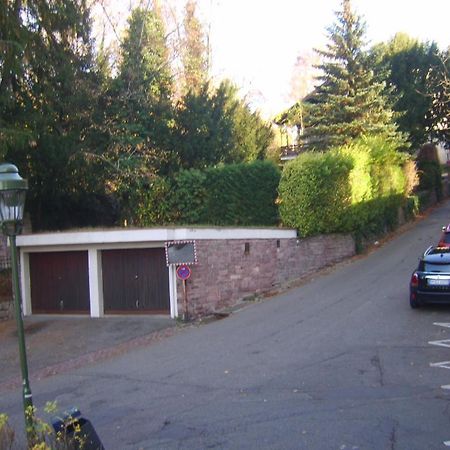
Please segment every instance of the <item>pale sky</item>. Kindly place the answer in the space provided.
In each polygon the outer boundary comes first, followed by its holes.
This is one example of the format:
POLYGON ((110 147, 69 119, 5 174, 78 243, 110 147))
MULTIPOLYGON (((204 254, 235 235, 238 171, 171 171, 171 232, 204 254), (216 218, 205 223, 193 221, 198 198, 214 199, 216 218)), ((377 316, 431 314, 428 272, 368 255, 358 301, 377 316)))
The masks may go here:
MULTIPOLYGON (((250 93, 255 105, 267 116, 278 113, 293 103, 288 97, 293 67, 297 56, 302 52, 322 46, 326 41, 326 28, 334 22, 334 11, 340 8, 340 0, 198 0, 205 24, 210 23, 211 29, 212 59, 214 76, 230 78, 242 87, 242 93, 250 93)), ((367 25, 367 37, 371 44, 390 39, 397 32, 403 31, 423 41, 430 40, 436 41, 441 49, 445 49, 450 43, 450 0, 353 0, 352 5, 365 20, 367 25)))

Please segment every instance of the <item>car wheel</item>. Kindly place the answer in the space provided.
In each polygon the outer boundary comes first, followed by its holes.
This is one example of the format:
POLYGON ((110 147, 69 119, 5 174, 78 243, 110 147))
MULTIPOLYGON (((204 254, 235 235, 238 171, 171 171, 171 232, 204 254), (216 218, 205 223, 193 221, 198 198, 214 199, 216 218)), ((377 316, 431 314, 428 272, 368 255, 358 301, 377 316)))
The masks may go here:
POLYGON ((411 295, 410 296, 410 306, 412 309, 416 309, 420 307, 420 304, 418 300, 411 295))

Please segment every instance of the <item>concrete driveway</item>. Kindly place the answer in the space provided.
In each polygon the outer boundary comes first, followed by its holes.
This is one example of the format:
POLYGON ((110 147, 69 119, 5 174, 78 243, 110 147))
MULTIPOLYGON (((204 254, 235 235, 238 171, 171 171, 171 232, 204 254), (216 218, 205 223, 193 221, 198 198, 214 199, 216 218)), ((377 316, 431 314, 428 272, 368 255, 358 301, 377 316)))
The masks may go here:
MULTIPOLYGON (((157 315, 135 316, 110 316, 102 318, 92 318, 84 316, 47 316, 38 315, 24 318, 25 336, 30 379, 39 379, 74 368, 121 354, 132 348, 144 345, 176 333, 178 328, 176 321, 167 316, 157 315)), ((0 390, 15 387, 21 384, 17 331, 15 320, 0 321, 0 390)))

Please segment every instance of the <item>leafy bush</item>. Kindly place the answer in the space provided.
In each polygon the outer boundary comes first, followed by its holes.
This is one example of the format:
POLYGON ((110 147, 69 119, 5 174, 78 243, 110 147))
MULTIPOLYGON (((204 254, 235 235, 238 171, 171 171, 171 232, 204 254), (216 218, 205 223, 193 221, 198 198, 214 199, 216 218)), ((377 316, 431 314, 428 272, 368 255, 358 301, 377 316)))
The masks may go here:
POLYGON ((442 171, 439 160, 437 146, 431 143, 429 143, 422 146, 419 151, 417 157, 417 164, 419 179, 419 191, 428 191, 434 194, 439 202, 443 198, 442 177, 442 171))
POLYGON ((280 215, 285 225, 297 228, 302 235, 308 235, 333 232, 343 227, 344 213, 350 204, 351 198, 351 189, 349 180, 352 167, 351 159, 335 152, 325 153, 305 153, 286 165, 283 171, 279 187, 280 205, 280 215))
POLYGON ((280 175, 278 168, 272 163, 267 161, 256 161, 251 163, 234 164, 208 168, 204 170, 193 169, 180 171, 171 179, 160 179, 151 185, 145 203, 140 209, 141 225, 167 224, 194 225, 218 225, 227 226, 238 225, 255 226, 260 225, 270 226, 278 224, 278 211, 275 203, 280 175))
POLYGON ((434 192, 438 201, 442 200, 443 196, 442 179, 442 172, 441 167, 439 163, 435 161, 424 161, 419 160, 417 164, 419 179, 419 185, 418 190, 425 191, 434 192))
POLYGON ((252 163, 227 165, 219 168, 211 168, 205 171, 208 196, 205 212, 204 223, 216 225, 239 225, 244 226, 267 225, 278 225, 278 210, 276 205, 277 189, 280 178, 280 173, 277 167, 270 162, 256 161, 252 163))
POLYGON ((394 228, 397 224, 399 208, 406 205, 406 200, 415 185, 415 169, 408 154, 398 152, 396 143, 379 137, 363 137, 346 146, 333 149, 326 153, 304 154, 286 166, 282 174, 279 190, 280 198, 280 214, 284 225, 296 227, 303 236, 327 232, 351 232, 365 236, 394 228))
MULTIPOLYGON (((47 402, 44 408, 44 413, 52 415, 61 422, 62 428, 56 432, 50 424, 46 421, 38 417, 36 407, 30 405, 24 413, 30 422, 30 426, 26 428, 27 438, 27 448, 31 450, 72 450, 77 449, 81 450, 88 447, 91 448, 88 441, 88 436, 82 431, 78 417, 64 414, 61 418, 58 412, 57 402, 47 402)), ((0 413, 0 450, 7 449, 16 448, 16 433, 9 423, 7 414, 0 413)))
POLYGON ((0 449, 11 449, 15 438, 15 432, 8 422, 8 417, 3 412, 0 416, 0 449))
POLYGON ((140 226, 155 224, 164 224, 172 222, 174 220, 173 213, 168 202, 168 197, 172 187, 170 180, 159 176, 152 176, 145 189, 141 189, 135 196, 135 210, 133 216, 133 225, 140 226))
POLYGON ((195 169, 181 171, 175 175, 172 185, 172 189, 170 194, 169 203, 171 205, 172 215, 175 223, 198 224, 202 224, 206 223, 207 207, 209 200, 210 193, 208 191, 208 177, 206 172, 195 169))
POLYGON ((408 194, 412 191, 410 185, 415 182, 409 179, 415 176, 409 173, 415 169, 410 165, 411 161, 409 156, 405 153, 397 152, 397 143, 378 136, 361 137, 348 145, 333 150, 351 158, 353 164, 353 168, 350 175, 350 180, 352 188, 352 204, 380 197, 401 194, 408 194))
POLYGON ((353 168, 350 174, 350 181, 352 193, 352 204, 348 211, 347 222, 347 230, 366 237, 374 234, 378 234, 395 228, 398 224, 398 214, 399 208, 406 204, 406 199, 414 187, 416 176, 415 168, 408 154, 397 151, 396 143, 377 136, 361 137, 348 146, 335 150, 351 158, 353 162, 353 168))

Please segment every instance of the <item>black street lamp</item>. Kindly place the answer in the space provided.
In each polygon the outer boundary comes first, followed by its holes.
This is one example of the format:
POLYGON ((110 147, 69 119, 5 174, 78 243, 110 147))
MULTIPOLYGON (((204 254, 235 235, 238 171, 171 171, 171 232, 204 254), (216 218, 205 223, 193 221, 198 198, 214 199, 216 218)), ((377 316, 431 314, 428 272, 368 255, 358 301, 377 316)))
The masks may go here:
POLYGON ((0 164, 0 220, 3 234, 7 236, 10 242, 13 291, 15 314, 18 334, 20 361, 22 375, 23 393, 23 400, 26 430, 28 442, 31 442, 33 431, 33 415, 34 415, 31 390, 29 384, 24 329, 22 315, 22 305, 18 272, 18 264, 16 240, 16 235, 21 233, 23 224, 24 207, 26 192, 28 188, 28 183, 19 174, 16 166, 8 163, 0 164))

